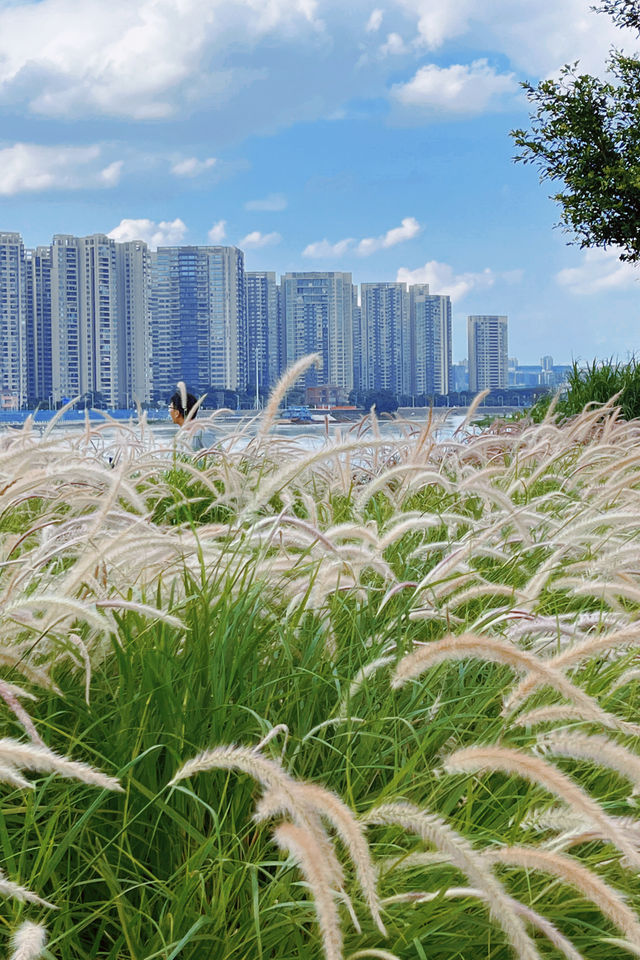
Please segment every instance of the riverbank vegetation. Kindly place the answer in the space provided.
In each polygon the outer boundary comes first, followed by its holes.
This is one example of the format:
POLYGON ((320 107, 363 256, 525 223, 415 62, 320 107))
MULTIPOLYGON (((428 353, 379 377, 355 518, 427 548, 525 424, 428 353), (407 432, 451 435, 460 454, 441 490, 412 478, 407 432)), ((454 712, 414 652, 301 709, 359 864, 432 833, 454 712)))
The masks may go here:
POLYGON ((0 821, 1 950, 22 958, 174 960, 280 960, 367 957, 442 960, 632 956, 640 953, 639 644, 640 423, 624 421, 610 405, 565 421, 523 422, 439 440, 433 424, 400 426, 396 437, 382 436, 371 419, 312 450, 269 432, 275 403, 251 435, 217 438, 209 452, 159 451, 141 425, 126 432, 88 427, 83 437, 18 431, 4 437, 0 451, 0 577, 2 736, 0 747, 3 815, 0 821))

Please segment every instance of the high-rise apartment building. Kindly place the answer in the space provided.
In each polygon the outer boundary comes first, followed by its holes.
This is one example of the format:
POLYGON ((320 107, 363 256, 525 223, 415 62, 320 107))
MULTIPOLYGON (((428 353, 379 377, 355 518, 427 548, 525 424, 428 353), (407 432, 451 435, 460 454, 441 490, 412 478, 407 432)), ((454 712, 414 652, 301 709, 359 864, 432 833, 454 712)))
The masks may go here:
POLYGON ((215 246, 205 247, 160 247, 152 256, 152 282, 151 315, 153 394, 158 399, 164 399, 175 390, 177 381, 184 381, 192 392, 200 394, 212 388, 216 390, 243 390, 247 381, 246 291, 243 252, 234 247, 215 246))
POLYGON ((268 390, 274 386, 280 375, 280 353, 278 311, 278 296, 275 272, 266 271, 258 272, 253 271, 245 273, 247 308, 247 381, 253 389, 268 390))
POLYGON ((54 401, 70 399, 85 392, 86 375, 81 374, 82 365, 80 325, 81 303, 80 255, 78 238, 67 235, 55 235, 52 244, 51 275, 51 302, 52 390, 54 401))
POLYGON ((124 406, 126 397, 125 374, 125 338, 124 319, 120 312, 116 247, 115 241, 102 234, 79 238, 80 292, 80 322, 81 374, 84 374, 83 393, 96 394, 110 407, 124 406))
POLYGON ((508 384, 508 317, 500 315, 479 315, 468 317, 469 390, 499 389, 506 388, 508 384))
POLYGON ((26 331, 27 315, 25 254, 22 238, 19 233, 0 233, 0 407, 7 409, 17 409, 25 403, 27 390, 27 372, 26 331))
POLYGON ((31 408, 39 404, 47 404, 53 399, 52 390, 51 300, 51 268, 52 256, 51 247, 42 246, 26 252, 27 337, 27 403, 31 408))
POLYGON ((397 395, 405 393, 410 375, 410 356, 411 348, 409 326, 409 304, 406 283, 381 282, 361 284, 362 333, 361 338, 361 374, 364 388, 371 390, 388 390, 397 395))
POLYGON ((118 407, 148 400, 150 395, 150 347, 149 298, 150 264, 146 244, 139 242, 119 244, 104 235, 99 234, 86 237, 55 235, 51 248, 50 271, 51 305, 51 392, 55 402, 79 396, 86 397, 93 402, 101 401, 109 407, 118 407))
POLYGON ((451 388, 452 351, 452 314, 450 297, 430 294, 428 284, 417 284, 409 287, 410 313, 413 351, 413 379, 412 394, 428 396, 448 394, 451 388))
POLYGON ((286 367, 288 367, 307 354, 318 353, 321 358, 320 368, 310 368, 305 377, 306 386, 321 384, 339 387, 346 391, 353 389, 353 315, 354 293, 351 273, 333 272, 285 273, 281 279, 281 307, 284 338, 286 367))
POLYGON ((151 257, 146 243, 141 241, 116 243, 116 257, 118 284, 118 308, 124 335, 124 348, 121 352, 121 362, 124 393, 127 408, 139 403, 148 402, 151 398, 152 385, 151 378, 151 334, 150 311, 151 281, 151 257))

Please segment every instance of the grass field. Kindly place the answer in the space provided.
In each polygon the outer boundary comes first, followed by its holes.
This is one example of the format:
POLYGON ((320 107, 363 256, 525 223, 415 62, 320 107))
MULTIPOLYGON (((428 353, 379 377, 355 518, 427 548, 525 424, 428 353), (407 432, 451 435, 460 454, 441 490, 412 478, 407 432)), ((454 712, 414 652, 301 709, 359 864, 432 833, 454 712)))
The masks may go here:
POLYGON ((415 960, 640 956, 639 683, 640 622, 640 423, 618 420, 615 409, 593 410, 563 424, 522 422, 438 442, 428 427, 409 425, 395 438, 381 437, 374 421, 339 435, 313 454, 269 432, 273 406, 256 437, 242 443, 221 440, 211 453, 166 455, 145 442, 144 424, 123 443, 115 470, 105 460, 105 432, 88 426, 84 436, 17 432, 1 440, 0 495, 3 738, 0 742, 2 784, 0 950, 8 956, 78 960, 304 960, 369 957, 415 960))

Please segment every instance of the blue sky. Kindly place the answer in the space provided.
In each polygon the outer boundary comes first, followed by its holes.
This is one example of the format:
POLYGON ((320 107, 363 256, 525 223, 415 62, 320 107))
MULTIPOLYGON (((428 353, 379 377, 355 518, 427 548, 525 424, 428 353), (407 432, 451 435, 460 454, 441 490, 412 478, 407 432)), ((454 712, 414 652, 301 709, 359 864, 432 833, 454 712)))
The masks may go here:
POLYGON ((355 282, 378 280, 429 281, 434 293, 450 293, 454 303, 454 360, 466 356, 466 314, 503 312, 510 317, 510 353, 525 364, 551 352, 557 362, 640 352, 638 268, 620 264, 615 251, 580 251, 554 224, 559 214, 533 169, 513 164, 509 129, 527 123, 527 106, 517 82, 553 75, 563 63, 580 58, 583 68, 601 73, 610 43, 635 49, 636 40, 590 10, 590 0, 419 0, 171 0, 0 0, 0 229, 21 231, 28 245, 47 244, 53 233, 108 233, 119 239, 143 238, 152 244, 224 242, 243 246, 248 269, 352 271, 355 282))

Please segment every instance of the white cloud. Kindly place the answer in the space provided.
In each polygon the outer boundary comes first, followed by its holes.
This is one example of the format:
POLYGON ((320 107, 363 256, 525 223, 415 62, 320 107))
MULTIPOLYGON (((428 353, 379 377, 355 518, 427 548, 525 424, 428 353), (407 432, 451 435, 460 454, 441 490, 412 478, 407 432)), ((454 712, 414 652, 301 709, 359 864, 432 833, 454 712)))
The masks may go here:
POLYGON ((252 231, 239 242, 239 248, 255 249, 277 244, 281 241, 282 237, 278 232, 272 232, 267 234, 263 234, 259 231, 252 231))
POLYGON ((404 267, 399 269, 396 278, 397 282, 405 282, 409 284, 426 283, 430 284, 430 291, 435 295, 449 295, 453 302, 461 300, 473 290, 480 289, 488 289, 494 286, 497 279, 505 279, 513 281, 515 272, 503 277, 487 267, 479 273, 471 272, 456 274, 450 265, 433 260, 426 263, 423 267, 413 270, 404 267))
POLYGON ((565 268, 557 273, 556 280, 560 286, 565 287, 570 293, 580 295, 603 293, 619 290, 638 288, 640 277, 640 265, 620 261, 619 256, 621 251, 616 248, 601 249, 595 248, 584 252, 581 266, 573 268, 565 268))
POLYGON ((474 49, 488 49, 505 54, 519 69, 542 76, 558 69, 562 64, 580 59, 585 70, 594 71, 602 67, 611 44, 621 45, 632 51, 636 46, 636 38, 631 30, 619 31, 608 16, 594 13, 586 0, 539 0, 534 4, 529 0, 441 0, 397 0, 406 13, 416 19, 415 46, 433 50, 442 47, 446 42, 465 35, 472 36, 474 49))
POLYGON ((370 15, 365 28, 365 31, 369 33, 378 31, 382 23, 384 15, 382 9, 374 9, 370 15))
POLYGON ((18 143, 0 150, 0 195, 11 195, 27 192, 54 190, 72 190, 114 186, 119 180, 123 162, 115 161, 104 167, 103 150, 98 144, 85 147, 63 146, 48 146, 25 143, 18 143))
POLYGON ((173 113, 178 103, 194 95, 210 95, 213 89, 220 96, 235 86, 243 71, 227 65, 226 60, 232 40, 249 50, 271 35, 293 35, 305 30, 320 31, 315 0, 208 0, 206 6, 199 0, 109 0, 41 0, 37 4, 18 1, 0 6, 0 94, 19 93, 35 112, 57 115, 97 112, 139 118, 161 118, 173 113))
POLYGON ((122 219, 120 224, 108 233, 109 237, 120 242, 125 242, 139 240, 145 241, 153 250, 159 246, 175 246, 183 243, 187 229, 185 223, 177 217, 176 220, 156 222, 149 219, 122 219))
POLYGON ((421 231, 421 227, 418 221, 413 217, 403 218, 400 226, 390 229, 384 234, 375 238, 363 238, 358 244, 356 251, 359 256, 368 256, 380 250, 389 248, 413 238, 421 231))
POLYGON ((315 259, 335 258, 343 256, 357 241, 352 238, 347 238, 332 245, 327 239, 309 244, 302 252, 302 256, 315 259))
POLYGON ((272 193, 263 199, 245 202, 245 209, 249 211, 280 212, 287 208, 287 200, 285 196, 281 194, 272 193))
POLYGON ((413 238, 421 231, 421 224, 413 217, 408 217, 403 219, 400 226, 390 229, 385 233, 377 237, 369 237, 358 240, 354 238, 346 238, 335 243, 331 243, 326 239, 309 244, 303 251, 302 255, 307 258, 320 259, 338 258, 350 252, 362 257, 368 256, 381 250, 389 248, 413 238))
POLYGON ((408 50, 403 39, 400 34, 393 32, 388 34, 386 42, 379 47, 379 52, 382 57, 391 56, 397 56, 402 55, 408 52, 408 50))
POLYGON ((106 186, 116 186, 119 182, 123 165, 123 161, 114 161, 102 170, 100 172, 100 178, 106 186))
POLYGON ((171 171, 174 175, 184 177, 194 177, 213 168, 217 164, 217 159, 212 157, 200 160, 195 157, 189 157, 176 162, 171 166, 171 171))
POLYGON ((482 112, 493 106, 496 100, 506 95, 514 95, 519 89, 514 73, 500 74, 483 58, 468 65, 456 64, 443 68, 431 64, 421 67, 409 82, 391 87, 391 96, 403 106, 435 112, 470 114, 482 112))
POLYGON ((226 236, 226 220, 218 220, 211 228, 208 232, 208 242, 212 245, 220 245, 226 236))

